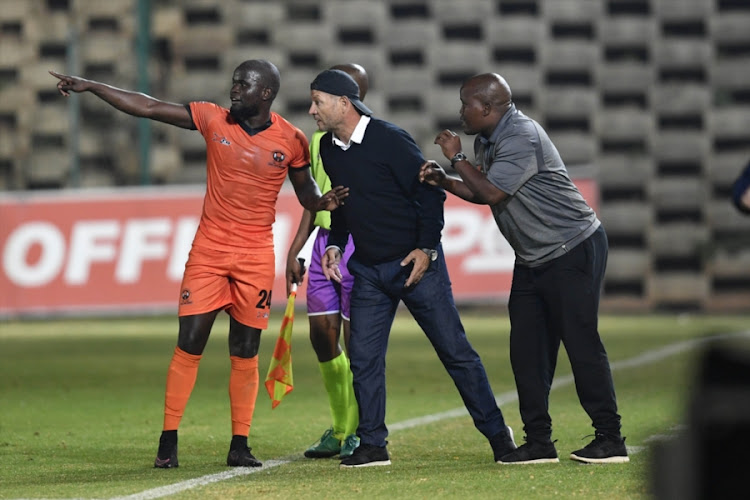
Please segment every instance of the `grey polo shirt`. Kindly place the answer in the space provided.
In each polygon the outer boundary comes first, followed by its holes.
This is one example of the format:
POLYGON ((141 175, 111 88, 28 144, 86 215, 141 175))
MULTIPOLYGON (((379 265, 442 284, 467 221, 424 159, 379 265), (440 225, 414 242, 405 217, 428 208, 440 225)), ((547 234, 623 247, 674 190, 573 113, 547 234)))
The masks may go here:
POLYGON ((512 104, 489 138, 477 136, 474 145, 476 161, 493 185, 509 195, 507 199, 491 207, 498 228, 514 250, 517 264, 535 267, 562 255, 590 236, 601 224, 592 208, 588 205, 569 176, 566 168, 556 148, 545 131, 539 124, 516 109, 512 104))

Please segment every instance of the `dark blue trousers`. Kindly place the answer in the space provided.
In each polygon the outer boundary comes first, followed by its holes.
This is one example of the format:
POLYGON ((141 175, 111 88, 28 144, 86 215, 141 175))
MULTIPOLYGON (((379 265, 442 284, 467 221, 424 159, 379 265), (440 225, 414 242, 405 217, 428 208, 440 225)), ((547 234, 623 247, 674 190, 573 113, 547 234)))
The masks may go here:
POLYGON ((399 303, 403 302, 426 335, 455 384, 476 427, 488 439, 505 430, 505 421, 497 405, 483 365, 467 338, 454 302, 450 280, 441 247, 439 257, 433 262, 419 283, 405 290, 404 285, 412 266, 400 267, 400 260, 374 265, 364 265, 353 256, 348 263, 349 270, 355 278, 351 300, 351 334, 349 347, 354 389, 359 406, 359 425, 357 433, 363 443, 378 446, 385 446, 388 433, 385 422, 386 404, 385 362, 389 335, 399 303))
POLYGON ((618 414, 614 386, 607 354, 598 333, 598 310, 602 283, 607 261, 608 243, 605 231, 601 226, 595 233, 564 255, 538 267, 515 266, 509 304, 511 326, 510 349, 511 361, 518 392, 520 412, 528 440, 550 441, 552 426, 548 408, 549 396, 561 341, 569 357, 579 400, 597 431, 616 436, 620 436, 620 418, 618 414))

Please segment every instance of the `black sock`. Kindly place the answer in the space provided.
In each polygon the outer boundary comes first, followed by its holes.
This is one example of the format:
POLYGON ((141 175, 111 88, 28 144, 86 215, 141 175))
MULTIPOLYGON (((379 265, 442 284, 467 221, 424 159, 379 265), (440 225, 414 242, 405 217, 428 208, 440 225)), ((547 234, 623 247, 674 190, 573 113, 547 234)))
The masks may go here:
POLYGON ((177 444, 178 439, 177 430, 170 430, 168 431, 162 431, 160 439, 160 443, 162 441, 173 444, 177 444))
POLYGON ((230 449, 243 449, 248 447, 247 440, 248 440, 247 436, 233 435, 232 440, 230 445, 230 449))

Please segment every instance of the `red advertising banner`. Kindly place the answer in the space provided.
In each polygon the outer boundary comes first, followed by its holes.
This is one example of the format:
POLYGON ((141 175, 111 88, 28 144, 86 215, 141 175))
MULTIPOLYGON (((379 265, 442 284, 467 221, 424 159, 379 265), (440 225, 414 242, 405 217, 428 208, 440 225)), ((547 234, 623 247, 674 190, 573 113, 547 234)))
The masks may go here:
MULTIPOLYGON (((199 187, 155 187, 109 190, 84 190, 0 195, 0 317, 59 315, 176 312, 181 278, 201 211, 204 190, 199 187)), ((514 260, 513 251, 498 231, 488 207, 469 204, 449 194, 445 208, 445 223, 442 242, 457 302, 506 302, 509 291, 514 260)), ((302 211, 291 188, 284 187, 279 196, 274 233, 276 252, 276 278, 273 294, 275 306, 283 307, 285 294, 284 272, 286 252, 295 233, 302 211)), ((598 206, 596 186, 591 179, 577 179, 576 184, 592 206, 598 206)), ((305 298, 304 283, 298 294, 300 303, 305 298)))

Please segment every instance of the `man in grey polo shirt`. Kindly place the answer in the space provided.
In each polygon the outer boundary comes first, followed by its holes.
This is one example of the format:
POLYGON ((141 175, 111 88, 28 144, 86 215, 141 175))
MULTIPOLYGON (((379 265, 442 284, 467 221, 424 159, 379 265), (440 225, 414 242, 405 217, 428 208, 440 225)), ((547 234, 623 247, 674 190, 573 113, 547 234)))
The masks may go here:
POLYGON ((449 177, 435 161, 425 161, 420 172, 420 180, 439 186, 467 201, 490 206, 499 229, 515 251, 516 259, 508 308, 511 322, 510 353, 527 443, 499 459, 499 463, 517 464, 559 462, 557 452, 551 438, 552 426, 548 408, 549 396, 560 343, 564 345, 570 360, 580 403, 591 419, 596 432, 593 441, 570 455, 571 459, 588 463, 620 463, 628 461, 608 358, 597 329, 600 292, 607 260, 608 244, 603 226, 569 177, 559 153, 541 126, 516 109, 508 83, 498 74, 480 74, 467 79, 460 89, 461 117, 466 135, 477 135, 474 145, 476 168, 462 151, 460 136, 446 129, 434 139, 461 178, 449 177))

